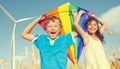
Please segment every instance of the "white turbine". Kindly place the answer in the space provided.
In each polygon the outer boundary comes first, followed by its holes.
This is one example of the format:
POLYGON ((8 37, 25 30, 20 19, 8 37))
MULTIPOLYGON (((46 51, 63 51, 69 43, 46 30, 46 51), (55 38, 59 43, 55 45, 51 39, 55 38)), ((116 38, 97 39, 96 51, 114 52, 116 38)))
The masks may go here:
POLYGON ((15 68, 14 64, 15 66, 15 34, 16 24, 19 22, 21 22, 29 20, 35 18, 35 17, 24 18, 22 19, 16 20, 6 11, 7 10, 3 8, 1 4, 0 7, 3 12, 10 20, 13 24, 13 28, 11 41, 12 51, 12 62, 11 66, 12 68, 10 69, 14 69, 15 68))

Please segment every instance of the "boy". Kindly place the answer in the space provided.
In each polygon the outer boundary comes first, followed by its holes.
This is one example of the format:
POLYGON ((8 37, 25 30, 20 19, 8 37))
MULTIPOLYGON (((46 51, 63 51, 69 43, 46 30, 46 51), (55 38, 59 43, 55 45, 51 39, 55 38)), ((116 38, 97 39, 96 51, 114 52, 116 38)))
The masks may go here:
POLYGON ((70 45, 73 44, 74 40, 74 37, 78 35, 77 34, 76 32, 72 32, 67 34, 60 34, 62 26, 61 23, 60 19, 54 16, 52 16, 48 17, 45 21, 45 28, 44 28, 48 35, 43 34, 41 35, 33 36, 35 35, 31 34, 31 32, 35 25, 42 19, 44 19, 40 17, 36 19, 30 24, 26 27, 26 28, 21 34, 22 37, 28 40, 33 41, 33 42, 36 46, 38 49, 40 53, 41 63, 41 69, 66 69, 67 61, 67 50, 70 45))

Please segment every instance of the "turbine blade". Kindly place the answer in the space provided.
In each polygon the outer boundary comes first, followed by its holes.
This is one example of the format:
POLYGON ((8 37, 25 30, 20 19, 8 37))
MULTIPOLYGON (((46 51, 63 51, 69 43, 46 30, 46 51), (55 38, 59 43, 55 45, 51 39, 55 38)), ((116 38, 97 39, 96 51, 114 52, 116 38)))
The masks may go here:
POLYGON ((12 22, 13 23, 15 23, 16 20, 12 17, 2 5, 0 5, 0 7, 3 12, 12 22))
POLYGON ((20 19, 16 21, 16 23, 25 21, 38 17, 36 16, 34 17, 32 17, 20 19))

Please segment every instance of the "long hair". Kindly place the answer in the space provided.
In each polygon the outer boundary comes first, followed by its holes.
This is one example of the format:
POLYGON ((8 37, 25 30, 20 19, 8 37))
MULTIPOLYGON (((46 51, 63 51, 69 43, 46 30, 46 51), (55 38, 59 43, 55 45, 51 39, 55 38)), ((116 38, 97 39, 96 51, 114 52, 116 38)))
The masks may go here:
POLYGON ((88 24, 88 23, 92 21, 93 20, 97 23, 98 29, 95 33, 95 35, 99 38, 102 43, 104 43, 104 38, 103 34, 100 33, 99 28, 98 21, 93 17, 91 17, 87 19, 86 24, 86 28, 88 24))

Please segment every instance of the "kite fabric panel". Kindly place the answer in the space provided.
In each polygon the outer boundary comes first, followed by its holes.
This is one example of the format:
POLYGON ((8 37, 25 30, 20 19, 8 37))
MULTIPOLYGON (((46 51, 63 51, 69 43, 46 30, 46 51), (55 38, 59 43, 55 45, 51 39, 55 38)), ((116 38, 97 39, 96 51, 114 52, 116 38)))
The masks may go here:
MULTIPOLYGON (((63 25, 62 30, 61 34, 64 34, 74 31, 74 25, 73 27, 74 20, 72 14, 72 9, 75 9, 79 12, 81 9, 86 11, 87 13, 88 11, 75 5, 68 2, 64 4, 63 4, 52 10, 42 15, 42 16, 46 17, 44 19, 38 22, 41 27, 44 28, 44 23, 46 18, 50 16, 55 16, 59 18, 60 18, 60 19, 62 23, 62 27, 63 25)), ((83 41, 83 40, 79 34, 75 39, 75 44, 72 44, 68 49, 68 58, 73 62, 71 63, 75 64, 79 61, 83 48, 83 44, 84 46, 83 41)), ((82 15, 80 20, 79 24, 82 28, 85 32, 86 31, 85 27, 86 19, 89 18, 87 14, 86 13, 82 15)))

